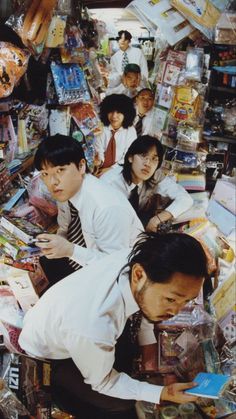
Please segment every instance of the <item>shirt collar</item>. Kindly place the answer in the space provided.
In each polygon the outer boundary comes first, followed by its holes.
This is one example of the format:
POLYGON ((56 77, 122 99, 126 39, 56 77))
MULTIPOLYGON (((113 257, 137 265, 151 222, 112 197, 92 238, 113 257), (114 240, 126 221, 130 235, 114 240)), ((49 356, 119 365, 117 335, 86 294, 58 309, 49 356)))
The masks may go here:
POLYGON ((124 301, 125 309, 125 315, 128 319, 131 315, 140 310, 139 306, 138 305, 135 300, 131 290, 129 278, 128 268, 124 270, 123 270, 119 276, 118 285, 124 301))
MULTIPOLYGON (((120 131, 124 129, 121 125, 121 127, 119 129, 115 130, 115 133, 120 131)), ((114 131, 114 130, 111 125, 110 123, 109 127, 108 127, 110 131, 114 131)))

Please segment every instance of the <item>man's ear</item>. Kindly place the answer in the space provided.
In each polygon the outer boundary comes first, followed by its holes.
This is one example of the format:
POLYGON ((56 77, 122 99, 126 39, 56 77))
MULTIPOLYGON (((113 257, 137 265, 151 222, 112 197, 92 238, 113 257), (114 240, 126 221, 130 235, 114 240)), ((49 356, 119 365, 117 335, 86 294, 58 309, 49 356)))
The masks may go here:
POLYGON ((85 159, 81 159, 81 160, 79 164, 79 168, 80 174, 83 174, 81 175, 85 174, 86 170, 86 164, 85 159))
POLYGON ((145 271, 141 264, 137 263, 133 265, 131 275, 131 285, 134 290, 139 292, 143 287, 145 283, 147 280, 147 276, 145 271))
POLYGON ((133 156, 129 156, 128 159, 129 163, 132 163, 133 161, 133 156))

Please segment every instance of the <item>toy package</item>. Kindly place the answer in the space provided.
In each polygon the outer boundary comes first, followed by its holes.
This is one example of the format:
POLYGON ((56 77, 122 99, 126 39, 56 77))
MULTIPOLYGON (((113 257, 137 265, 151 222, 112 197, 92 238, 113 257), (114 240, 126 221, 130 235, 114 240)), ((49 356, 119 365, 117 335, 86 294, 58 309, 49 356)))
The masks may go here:
POLYGON ((59 104, 67 104, 74 103, 82 101, 82 102, 90 100, 90 95, 87 86, 83 71, 81 69, 78 64, 57 64, 53 61, 51 64, 51 69, 58 98, 59 104))
POLYGON ((91 102, 81 103, 83 102, 76 104, 75 106, 71 106, 70 111, 73 118, 76 123, 83 133, 85 135, 89 134, 92 131, 96 130, 98 127, 99 121, 95 111, 94 108, 93 104, 91 102))

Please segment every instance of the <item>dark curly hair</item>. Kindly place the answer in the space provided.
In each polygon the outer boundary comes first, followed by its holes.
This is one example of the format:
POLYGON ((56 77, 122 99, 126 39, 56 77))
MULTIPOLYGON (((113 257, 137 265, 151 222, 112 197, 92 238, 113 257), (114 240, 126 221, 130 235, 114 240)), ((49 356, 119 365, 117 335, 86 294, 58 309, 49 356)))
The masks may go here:
POLYGON ((124 119, 122 124, 123 128, 127 128, 133 124, 134 119, 136 115, 135 106, 134 108, 133 100, 127 96, 123 94, 113 94, 106 96, 103 100, 100 105, 100 118, 104 125, 105 126, 109 126, 110 123, 108 119, 108 113, 116 111, 124 115, 124 119))
POLYGON ((125 38, 125 39, 130 41, 132 38, 132 36, 130 32, 126 30, 120 30, 118 33, 117 41, 118 40, 122 37, 123 34, 125 38))

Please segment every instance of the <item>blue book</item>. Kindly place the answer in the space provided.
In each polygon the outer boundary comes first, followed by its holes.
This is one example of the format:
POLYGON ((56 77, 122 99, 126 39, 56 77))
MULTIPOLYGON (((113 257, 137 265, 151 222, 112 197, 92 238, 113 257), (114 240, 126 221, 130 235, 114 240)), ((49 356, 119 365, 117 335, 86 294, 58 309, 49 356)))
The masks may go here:
POLYGON ((198 384, 197 386, 192 388, 185 391, 188 394, 196 395, 196 396, 215 399, 218 399, 226 383, 227 384, 230 380, 230 376, 226 375, 217 374, 211 373, 199 373, 194 379, 193 381, 198 384))

